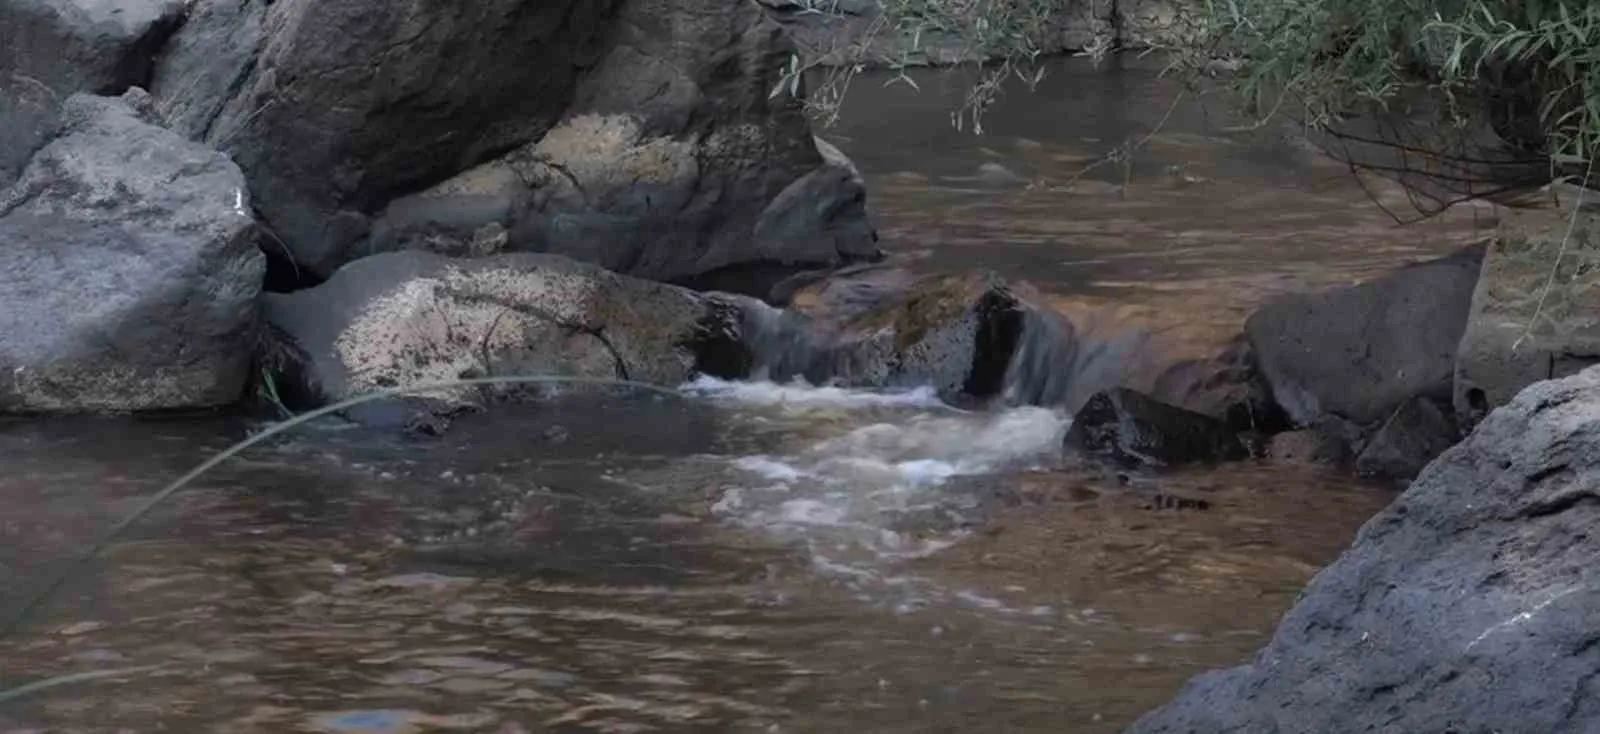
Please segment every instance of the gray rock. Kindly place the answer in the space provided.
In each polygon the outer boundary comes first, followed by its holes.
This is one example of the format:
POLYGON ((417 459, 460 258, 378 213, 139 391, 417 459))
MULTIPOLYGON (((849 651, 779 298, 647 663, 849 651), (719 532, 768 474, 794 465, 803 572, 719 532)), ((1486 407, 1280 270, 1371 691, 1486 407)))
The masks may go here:
POLYGON ((798 100, 768 96, 781 75, 790 48, 756 4, 690 0, 562 0, 533 7, 519 0, 490 0, 462 8, 422 4, 404 8, 324 0, 274 4, 251 0, 201 0, 158 71, 154 92, 179 129, 231 152, 249 177, 261 213, 305 269, 322 276, 366 254, 403 249, 478 255, 504 250, 558 253, 650 279, 760 291, 773 279, 805 267, 830 267, 877 253, 860 182, 818 151, 798 100))
POLYGON ((149 88, 170 127, 191 138, 220 144, 229 140, 248 117, 249 111, 229 110, 222 125, 218 125, 228 104, 247 104, 248 100, 238 99, 255 70, 267 38, 263 26, 271 3, 263 0, 195 0, 180 32, 172 37, 157 60, 149 88))
POLYGON ((59 125, 59 95, 48 87, 20 77, 0 75, 0 188, 15 181, 34 154, 47 143, 59 125))
POLYGON ((1116 388, 1095 394, 1076 413, 1065 440, 1068 447, 1088 455, 1128 466, 1166 467, 1179 465, 1245 459, 1250 454, 1242 441, 1226 424, 1214 418, 1163 403, 1149 396, 1127 388, 1116 388))
POLYGON ((1585 192, 1588 203, 1575 212, 1578 195, 1570 186, 1554 185, 1559 206, 1530 210, 1507 210, 1495 241, 1488 249, 1473 298, 1469 320, 1457 354, 1454 390, 1454 410, 1467 428, 1476 423, 1490 409, 1504 404, 1523 388, 1536 381, 1568 376, 1600 361, 1600 237, 1600 209, 1594 192, 1585 192))
POLYGON ((1484 248, 1473 247, 1451 256, 1410 266, 1380 279, 1349 288, 1278 299, 1260 308, 1247 320, 1246 329, 1258 365, 1277 402, 1297 425, 1308 425, 1322 415, 1334 415, 1363 425, 1385 420, 1403 401, 1418 395, 1448 400, 1451 393, 1456 349, 1462 336, 1484 248))
POLYGON ((33 154, 47 142, 58 124, 59 105, 70 95, 81 91, 114 96, 133 86, 147 85, 155 53, 182 21, 184 0, 0 0, 0 105, 0 188, 14 181, 33 154))
POLYGON ((257 324, 256 300, 265 269, 257 247, 242 174, 225 156, 150 123, 143 93, 134 89, 122 99, 74 95, 63 104, 63 133, 38 152, 16 183, 0 195, 0 324, 0 412, 134 410, 214 406, 236 401, 245 382, 257 324))
POLYGON ((1471 437, 1432 463, 1391 506, 1364 526, 1349 551, 1315 578, 1251 665, 1195 677, 1172 702, 1142 718, 1129 732, 1482 732, 1527 733, 1600 731, 1600 563, 1600 434, 1600 368, 1576 376, 1532 385, 1486 419, 1471 437))
POLYGON ((184 19, 185 0, 3 0, 0 4, 0 27, 6 40, 0 47, 0 76, 23 75, 63 95, 81 91, 118 95, 129 87, 147 85, 156 53, 184 19))
MULTIPOLYGON (((738 296, 696 293, 668 285, 635 279, 555 255, 516 253, 484 258, 456 259, 417 251, 379 254, 349 264, 320 286, 288 294, 267 294, 265 311, 275 337, 262 359, 282 391, 303 408, 377 390, 473 377, 516 375, 555 375, 624 379, 674 387, 701 372, 737 378, 749 362, 738 358, 742 309, 761 304, 738 296)), ((428 393, 434 403, 453 407, 481 405, 483 392, 473 386, 428 393)))
POLYGON ((1433 460, 1456 443, 1460 436, 1457 424, 1449 410, 1433 399, 1415 398, 1403 404, 1368 440, 1356 463, 1356 471, 1364 477, 1409 480, 1414 478, 1433 460))

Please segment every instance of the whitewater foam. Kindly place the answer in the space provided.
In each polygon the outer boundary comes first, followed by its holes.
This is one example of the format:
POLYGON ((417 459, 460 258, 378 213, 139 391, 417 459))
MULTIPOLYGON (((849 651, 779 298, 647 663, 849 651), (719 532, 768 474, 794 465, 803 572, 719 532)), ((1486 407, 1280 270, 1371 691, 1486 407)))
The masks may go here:
POLYGON ((827 386, 815 386, 801 380, 784 383, 765 381, 732 381, 706 376, 702 376, 679 388, 685 393, 715 400, 759 406, 779 406, 837 408, 895 407, 955 410, 941 401, 932 386, 898 391, 876 391, 827 386))
POLYGON ((1055 464, 1070 417, 1056 409, 1023 406, 992 412, 964 412, 940 402, 931 387, 890 393, 794 383, 736 382, 702 378, 685 387, 686 392, 739 409, 748 407, 761 417, 777 406, 779 414, 800 418, 815 410, 860 417, 860 421, 844 421, 842 432, 786 451, 725 459, 727 488, 710 508, 725 522, 805 548, 815 571, 879 599, 898 609, 915 609, 937 600, 1000 612, 1023 612, 964 591, 942 590, 924 580, 894 572, 895 562, 939 553, 966 538, 977 499, 956 480, 1055 464))

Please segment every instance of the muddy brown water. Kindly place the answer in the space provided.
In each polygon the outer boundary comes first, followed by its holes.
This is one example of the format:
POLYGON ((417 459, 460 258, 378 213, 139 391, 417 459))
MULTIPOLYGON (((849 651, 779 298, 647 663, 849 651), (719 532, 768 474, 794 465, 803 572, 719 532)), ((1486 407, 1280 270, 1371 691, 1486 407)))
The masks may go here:
MULTIPOLYGON (((920 394, 874 395, 795 387, 701 383, 688 399, 576 396, 463 421, 441 439, 410 439, 326 421, 234 460, 164 506, 85 570, 15 638, 0 640, 0 688, 72 673, 106 673, 0 705, 0 731, 424 732, 655 731, 1115 731, 1169 697, 1193 673, 1247 660, 1304 584, 1394 493, 1320 470, 1246 464, 1153 477, 1111 475, 1064 461, 1057 447, 1068 416, 1046 408, 962 413, 920 394)), ((1202 352, 1233 332, 1251 307, 1274 294, 1349 282, 1468 241, 1482 221, 1471 211, 1400 231, 1343 172, 1271 137, 1231 138, 1198 111, 1168 111, 1173 93, 1146 68, 1102 71, 1061 63, 1035 97, 1011 96, 989 116, 983 139, 949 132, 939 77, 923 76, 921 96, 875 80, 831 136, 866 169, 894 263, 923 272, 986 267, 1029 280, 1070 308, 1175 334, 1173 349, 1202 352), (1065 181, 1119 136, 1145 134, 1165 115, 1169 121, 1129 173, 1065 181)), ((233 418, 16 420, 0 424, 0 608, 9 610, 76 551, 164 483, 261 425, 233 418)))

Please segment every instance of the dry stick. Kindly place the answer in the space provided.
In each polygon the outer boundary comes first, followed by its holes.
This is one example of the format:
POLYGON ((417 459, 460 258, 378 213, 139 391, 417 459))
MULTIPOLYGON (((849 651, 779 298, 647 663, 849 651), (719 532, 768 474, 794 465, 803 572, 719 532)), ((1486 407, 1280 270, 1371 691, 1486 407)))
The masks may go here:
MULTIPOLYGON (((456 387, 477 385, 530 383, 565 384, 584 384, 632 387, 672 397, 683 397, 683 393, 674 389, 626 379, 542 375, 471 378, 429 383, 368 393, 311 411, 287 421, 275 424, 217 454, 165 487, 113 527, 91 547, 57 575, 46 587, 32 596, 0 631, 0 640, 15 634, 40 606, 66 583, 74 572, 97 556, 126 529, 176 492, 204 473, 243 451, 264 441, 313 420, 374 400, 456 387)), ((0 693, 0 700, 19 694, 13 690, 0 693)))

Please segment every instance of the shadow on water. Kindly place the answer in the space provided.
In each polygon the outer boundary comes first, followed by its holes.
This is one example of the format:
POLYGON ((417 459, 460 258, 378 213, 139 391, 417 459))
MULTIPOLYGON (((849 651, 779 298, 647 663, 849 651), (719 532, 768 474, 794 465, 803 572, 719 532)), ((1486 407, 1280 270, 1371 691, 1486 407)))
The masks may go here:
MULTIPOLYGON (((1258 647, 1297 591, 1391 495, 1331 473, 1245 464, 1153 477, 1109 475, 1064 462, 1058 449, 1067 416, 1044 407, 970 413, 935 404, 926 393, 880 395, 756 384, 701 384, 690 402, 574 397, 460 420, 440 439, 412 439, 328 421, 246 453, 180 494, 108 551, 20 637, 0 641, 0 688, 50 675, 151 665, 157 670, 55 688, 0 709, 0 731, 408 732, 659 731, 1116 731, 1201 670, 1239 663, 1258 647)), ((950 87, 924 73, 921 96, 896 87, 857 94, 835 136, 865 169, 898 264, 926 273, 986 267, 1033 282, 1070 313, 1183 331, 1199 349, 1235 330, 1249 308, 1273 294, 1355 280, 1474 236, 1472 216, 1441 219, 1400 235, 1347 176, 1266 133, 1248 141, 1180 106, 1125 181, 1100 170, 1073 183, 1070 176, 1131 131, 1143 135, 1168 113, 1173 93, 1140 66, 1097 75, 1069 62, 1033 97, 1009 96, 977 140, 947 129, 950 87)), ((10 608, 52 569, 161 485, 259 425, 221 418, 182 421, 54 420, 0 423, 0 607, 10 608)))

